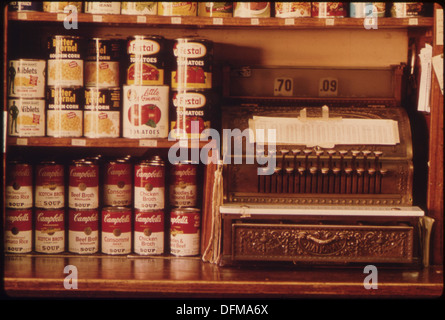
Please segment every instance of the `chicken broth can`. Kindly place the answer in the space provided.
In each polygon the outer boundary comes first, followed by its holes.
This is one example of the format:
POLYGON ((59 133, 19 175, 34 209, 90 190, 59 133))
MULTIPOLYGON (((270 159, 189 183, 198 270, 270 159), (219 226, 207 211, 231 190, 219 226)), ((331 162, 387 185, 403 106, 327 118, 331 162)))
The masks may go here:
POLYGON ((101 249, 102 253, 111 255, 128 254, 131 252, 132 240, 131 241, 132 229, 132 213, 130 208, 118 207, 105 207, 102 209, 101 230, 101 249))
POLYGON ((33 166, 28 163, 17 161, 12 161, 8 163, 8 169, 6 172, 6 190, 5 194, 6 206, 8 208, 15 208, 19 209, 32 208, 33 206, 33 166))
POLYGON ((85 210, 73 209, 69 209, 69 215, 68 222, 69 220, 68 233, 68 250, 73 253, 84 254, 92 254, 99 251, 99 213, 98 209, 89 209, 85 210))
POLYGON ((172 209, 170 217, 170 246, 171 254, 178 256, 194 256, 199 254, 200 244, 200 218, 201 220, 200 210, 195 208, 181 208, 179 209, 172 209))
POLYGON ((33 233, 32 209, 12 209, 6 208, 5 220, 4 239, 5 246, 4 248, 6 253, 28 253, 32 251, 33 241, 32 233, 33 233))
POLYGON ((134 253, 142 255, 158 255, 164 253, 164 231, 165 227, 164 222, 164 210, 135 210, 134 219, 134 253))
POLYGON ((36 165, 35 170, 35 208, 55 209, 62 208, 65 206, 65 175, 64 166, 54 161, 44 161, 36 165))
POLYGON ((60 253, 65 251, 65 213, 64 209, 35 209, 35 251, 41 253, 60 253))
POLYGON ((45 135, 45 118, 46 114, 45 109, 45 99, 32 99, 12 98, 8 100, 8 136, 27 137, 37 137, 45 135))
POLYGON ((69 202, 69 208, 80 209, 94 209, 99 207, 99 172, 98 165, 92 161, 84 160, 74 160, 69 167, 69 192, 68 196, 69 202))
POLYGON ((134 209, 144 210, 164 209, 165 203, 165 165, 163 160, 159 156, 155 156, 150 159, 141 161, 134 166, 134 209))
POLYGON ((103 188, 104 204, 106 206, 131 206, 132 202, 132 165, 127 158, 120 158, 122 159, 111 160, 104 164, 104 174, 103 172, 104 180, 103 188))
POLYGON ((9 60, 8 67, 8 97, 33 98, 45 98, 45 82, 46 62, 45 60, 27 59, 9 60))

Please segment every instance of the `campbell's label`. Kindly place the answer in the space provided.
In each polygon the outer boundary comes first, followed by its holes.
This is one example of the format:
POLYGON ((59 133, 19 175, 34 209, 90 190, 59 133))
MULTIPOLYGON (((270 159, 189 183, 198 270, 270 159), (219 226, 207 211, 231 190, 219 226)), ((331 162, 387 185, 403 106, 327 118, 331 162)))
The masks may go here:
POLYGON ((5 248, 5 252, 12 253, 27 253, 32 251, 32 243, 33 245, 32 236, 32 209, 6 209, 5 220, 5 230, 4 234, 5 248))
POLYGON ((99 214, 98 209, 85 210, 69 209, 69 215, 68 250, 71 252, 81 254, 91 254, 99 251, 99 214))
POLYGON ((176 164, 171 167, 170 177, 171 181, 170 185, 169 194, 170 204, 175 207, 193 207, 197 205, 197 165, 191 164, 176 164))
POLYGON ((37 164, 35 171, 36 175, 35 192, 35 207, 40 208, 53 209, 65 207, 65 185, 64 178, 65 180, 64 166, 60 164, 37 164))
POLYGON ((155 255, 164 253, 164 212, 161 210, 155 210, 147 211, 135 210, 134 221, 134 253, 142 255, 155 255))
POLYGON ((32 166, 29 164, 15 163, 17 164, 10 164, 6 173, 6 191, 5 195, 7 208, 31 208, 33 205, 33 189, 32 166))
POLYGON ((114 255, 123 254, 127 254, 131 252, 131 242, 132 220, 131 218, 132 214, 131 209, 125 208, 102 208, 102 218, 101 237, 102 247, 101 249, 102 253, 114 255))
POLYGON ((179 256, 193 256, 199 254, 200 242, 200 214, 199 210, 192 209, 184 210, 180 209, 178 210, 172 210, 170 217, 170 248, 171 254, 179 256))
POLYGON ((105 165, 104 172, 104 183, 103 187, 104 203, 105 206, 130 206, 132 199, 132 165, 129 163, 110 162, 105 165))
POLYGON ((134 207, 137 209, 163 209, 165 204, 164 202, 165 184, 165 170, 164 166, 151 165, 147 164, 137 164, 134 169, 134 207))
POLYGON ((69 207, 77 209, 93 209, 99 207, 99 173, 98 166, 94 164, 87 165, 70 165, 69 172, 69 207))
POLYGON ((59 253, 65 251, 65 228, 64 209, 36 209, 35 214, 35 251, 42 253, 59 253))

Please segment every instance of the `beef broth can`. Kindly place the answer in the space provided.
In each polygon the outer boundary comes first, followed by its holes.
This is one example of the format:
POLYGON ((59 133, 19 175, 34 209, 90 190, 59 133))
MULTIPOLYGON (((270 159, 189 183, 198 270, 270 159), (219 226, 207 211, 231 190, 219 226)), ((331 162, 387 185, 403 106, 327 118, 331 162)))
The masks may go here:
POLYGON ((69 192, 68 196, 69 208, 80 209, 96 209, 99 205, 99 172, 98 165, 92 161, 82 160, 75 160, 70 164, 69 171, 69 192))
POLYGON ((74 209, 69 209, 68 244, 68 250, 73 253, 82 254, 91 254, 99 252, 99 213, 98 209, 88 209, 84 210, 74 209))
POLYGON ((17 60, 11 60, 8 64, 8 97, 33 98, 45 98, 45 82, 46 62, 45 60, 27 59, 21 59, 17 60))
POLYGON ((164 231, 165 227, 164 222, 164 210, 150 210, 146 211, 142 210, 135 210, 134 219, 134 253, 142 255, 158 255, 164 253, 164 231))
POLYGON ((197 165, 190 162, 185 163, 178 163, 171 166, 170 177, 170 191, 169 195, 170 205, 174 207, 195 207, 197 204, 197 165))
POLYGON ((178 256, 194 256, 199 254, 200 244, 200 218, 201 220, 200 210, 195 208, 181 208, 179 209, 172 209, 170 217, 170 246, 171 254, 178 256))
POLYGON ((8 136, 27 137, 36 137, 45 136, 45 120, 46 116, 45 107, 45 99, 32 99, 12 98, 8 100, 8 136))
POLYGON ((118 207, 105 207, 102 209, 101 230, 101 249, 102 253, 111 255, 128 254, 131 252, 131 247, 132 239, 131 241, 132 229, 132 213, 130 208, 118 207))
POLYGON ((26 209, 33 207, 33 166, 28 163, 17 161, 11 161, 8 165, 8 169, 6 172, 6 190, 5 194, 6 206, 7 208, 26 209))
POLYGON ((65 177, 64 166, 54 161, 43 161, 35 166, 35 208, 54 209, 63 208, 65 205, 65 177))
POLYGON ((128 159, 124 158, 121 159, 111 160, 104 164, 104 175, 103 192, 104 200, 103 202, 105 206, 131 206, 132 202, 132 165, 128 159))
POLYGON ((169 86, 123 86, 123 116, 122 114, 123 137, 128 138, 168 138, 168 125, 169 86))
POLYGON ((165 164, 157 155, 149 160, 142 160, 134 166, 134 208, 139 210, 158 209, 164 209, 165 203, 165 164))
POLYGON ((65 213, 64 209, 35 209, 35 251, 41 253, 60 253, 65 251, 65 219, 64 217, 65 213))
POLYGON ((4 238, 5 248, 5 252, 10 253, 28 253, 32 251, 33 242, 32 231, 32 227, 33 223, 32 218, 32 209, 6 209, 5 220, 4 238))

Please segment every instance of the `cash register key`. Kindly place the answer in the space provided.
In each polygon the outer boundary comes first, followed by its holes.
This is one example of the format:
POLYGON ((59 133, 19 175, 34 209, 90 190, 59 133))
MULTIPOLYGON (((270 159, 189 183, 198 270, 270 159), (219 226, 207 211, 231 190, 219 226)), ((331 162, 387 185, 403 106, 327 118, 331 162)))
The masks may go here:
POLYGON ((362 168, 357 168, 356 170, 358 175, 361 176, 364 172, 365 170, 362 168))
POLYGON ((376 157, 378 158, 382 156, 383 152, 381 151, 374 151, 375 158, 376 157))
POLYGON ((368 157, 371 153, 371 151, 367 150, 363 150, 362 153, 364 157, 368 157))
POLYGON ((285 170, 287 174, 292 174, 294 170, 294 168, 290 167, 286 167, 285 170))
POLYGON ((284 155, 289 153, 289 150, 285 149, 281 149, 280 152, 283 156, 284 155))
POLYGON ((331 150, 333 149, 327 151, 327 152, 329 156, 332 156, 336 154, 336 150, 331 150))
POLYGON ((303 175, 306 170, 304 167, 298 167, 298 171, 300 175, 303 175))
POLYGON ((342 157, 343 157, 349 152, 346 150, 340 150, 339 152, 342 157))
POLYGON ((360 153, 360 151, 354 150, 351 151, 353 157, 357 157, 360 153))
POLYGON ((334 174, 334 175, 338 175, 340 173, 341 169, 336 167, 332 169, 332 170, 334 174))
POLYGON ((301 153, 301 150, 299 149, 293 149, 292 152, 294 155, 297 155, 301 153))
POLYGON ((311 154, 312 153, 312 149, 306 149, 304 150, 303 151, 306 156, 307 156, 311 154))
POLYGON ((344 169, 345 173, 348 175, 352 173, 353 169, 349 167, 348 167, 344 169))
POLYGON ((368 170, 368 174, 372 176, 375 174, 376 170, 373 168, 369 168, 368 170))
POLYGON ((323 175, 327 175, 329 172, 329 168, 323 168, 322 167, 321 172, 323 175))
POLYGON ((312 174, 316 174, 318 170, 317 167, 311 167, 310 170, 311 175, 312 174))

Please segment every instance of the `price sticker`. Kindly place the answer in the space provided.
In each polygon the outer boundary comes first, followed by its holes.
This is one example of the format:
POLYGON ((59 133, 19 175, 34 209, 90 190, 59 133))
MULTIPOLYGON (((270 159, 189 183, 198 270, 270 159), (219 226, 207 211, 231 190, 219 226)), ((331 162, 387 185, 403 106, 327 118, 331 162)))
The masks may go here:
POLYGON ((28 145, 28 139, 26 138, 17 138, 16 143, 18 145, 24 146, 28 145))
POLYGON ((139 140, 139 146, 142 147, 157 147, 157 140, 144 139, 140 139, 142 140, 139 140))
POLYGON ((171 17, 171 24, 181 24, 182 22, 182 21, 181 17, 171 17))
POLYGON ((286 18, 284 22, 285 25, 295 25, 295 19, 291 18, 286 18))
POLYGON ((326 78, 321 78, 319 82, 319 96, 322 97, 336 97, 338 93, 338 79, 332 77, 328 77, 326 78))
POLYGON ((408 23, 410 26, 413 25, 418 25, 418 18, 410 18, 408 22, 408 23))
POLYGON ((139 16, 141 15, 137 16, 137 23, 146 23, 147 19, 146 20, 146 16, 139 16))
POLYGON ((328 17, 325 21, 325 25, 328 26, 334 26, 335 22, 335 19, 329 18, 328 17))
POLYGON ((259 25, 260 23, 258 18, 252 18, 251 21, 251 25, 259 25))
POLYGON ((292 96, 293 94, 293 80, 292 78, 288 78, 280 77, 281 78, 276 78, 274 82, 274 96, 292 96))
POLYGON ((19 12, 18 15, 18 19, 21 20, 27 20, 27 14, 23 12, 19 12))
POLYGON ((57 16, 57 20, 60 21, 64 21, 67 16, 66 14, 62 13, 58 13, 57 16))
POLYGON ((223 18, 213 18, 212 21, 213 21, 213 25, 223 25, 223 18))
POLYGON ((102 22, 103 18, 102 20, 102 15, 93 15, 92 19, 94 23, 95 22, 102 22))
POLYGON ((71 141, 71 145, 74 146, 86 146, 86 140, 84 139, 72 139, 71 141))

